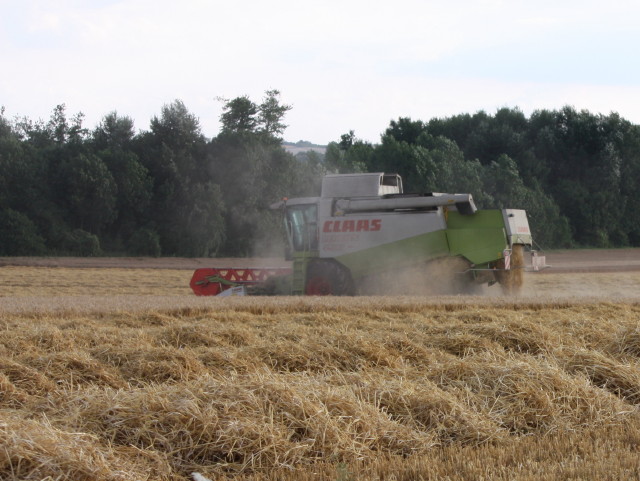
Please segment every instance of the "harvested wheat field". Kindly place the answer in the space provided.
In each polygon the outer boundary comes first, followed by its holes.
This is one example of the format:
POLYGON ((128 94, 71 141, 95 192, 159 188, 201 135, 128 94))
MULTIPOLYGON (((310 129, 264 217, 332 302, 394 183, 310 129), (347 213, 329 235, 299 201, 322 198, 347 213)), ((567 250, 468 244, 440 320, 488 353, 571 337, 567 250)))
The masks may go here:
POLYGON ((505 298, 493 292, 473 297, 249 298, 195 298, 186 287, 191 273, 188 269, 6 266, 0 272, 0 480, 190 480, 195 472, 209 479, 266 480, 494 480, 639 479, 640 468, 640 296, 636 293, 640 272, 567 272, 527 276, 522 296, 505 298))

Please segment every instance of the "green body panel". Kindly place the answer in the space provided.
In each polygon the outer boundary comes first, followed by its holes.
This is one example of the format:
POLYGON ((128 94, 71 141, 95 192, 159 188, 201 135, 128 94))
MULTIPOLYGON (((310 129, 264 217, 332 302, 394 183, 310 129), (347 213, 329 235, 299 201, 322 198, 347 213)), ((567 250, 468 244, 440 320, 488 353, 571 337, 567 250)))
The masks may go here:
POLYGON ((462 256, 475 265, 484 265, 502 258, 504 249, 508 247, 502 214, 500 210, 477 211, 474 215, 462 215, 454 211, 447 213, 447 229, 427 233, 399 241, 336 257, 339 262, 349 268, 354 279, 370 275, 375 271, 383 271, 411 266, 418 263, 445 256, 462 256))
POLYGON ((502 258, 504 249, 508 248, 508 242, 504 225, 502 210, 481 210, 472 215, 463 215, 454 211, 447 213, 447 236, 449 243, 450 255, 461 255, 475 265, 482 265, 502 258))
POLYGON ((356 279, 370 275, 376 272, 384 271, 411 266, 419 262, 449 255, 449 248, 445 230, 440 230, 371 248, 337 257, 335 259, 350 269, 352 277, 356 279))
POLYGON ((475 228, 479 229, 492 228, 500 228, 504 229, 504 221, 502 211, 495 209, 490 209, 486 210, 479 210, 471 215, 463 215, 456 211, 448 211, 446 215, 446 219, 448 229, 454 229, 475 228))
MULTIPOLYGON (((481 210, 472 215, 463 215, 456 211, 446 213, 447 229, 430 232, 390 243, 335 257, 335 259, 349 269, 352 278, 356 280, 382 272, 401 269, 434 259, 450 256, 462 256, 475 266, 489 266, 489 264, 503 258, 503 250, 509 247, 502 211, 498 210, 481 210)), ((310 260, 318 258, 318 251, 309 251, 293 253, 293 277, 291 285, 291 295, 303 295, 305 290, 307 268, 310 260)))

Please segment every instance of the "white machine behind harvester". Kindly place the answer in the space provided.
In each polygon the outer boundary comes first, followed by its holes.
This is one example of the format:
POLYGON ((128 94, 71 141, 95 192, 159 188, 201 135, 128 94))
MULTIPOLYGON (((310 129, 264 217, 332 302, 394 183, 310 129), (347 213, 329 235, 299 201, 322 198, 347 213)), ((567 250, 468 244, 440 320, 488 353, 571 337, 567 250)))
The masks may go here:
POLYGON ((292 268, 214 268, 196 270, 190 284, 196 295, 230 295, 250 293, 285 295, 340 295, 405 293, 428 294, 474 293, 477 286, 499 283, 507 293, 517 292, 522 284, 524 270, 538 270, 545 267, 545 258, 532 250, 532 238, 525 210, 516 209, 478 210, 470 194, 449 194, 443 193, 403 194, 401 177, 397 174, 365 173, 328 175, 323 178, 321 197, 285 199, 270 207, 282 211, 288 240, 288 259, 293 261, 292 268), (525 250, 531 253, 525 266, 525 250))

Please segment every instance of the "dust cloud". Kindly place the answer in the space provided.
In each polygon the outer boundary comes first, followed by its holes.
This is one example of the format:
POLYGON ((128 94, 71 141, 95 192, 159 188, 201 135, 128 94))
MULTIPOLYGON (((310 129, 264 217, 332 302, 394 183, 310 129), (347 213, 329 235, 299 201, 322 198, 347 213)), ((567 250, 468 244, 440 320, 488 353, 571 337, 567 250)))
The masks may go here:
POLYGON ((413 266, 378 274, 359 280, 358 285, 358 293, 362 295, 408 295, 412 296, 423 295, 427 296, 442 295, 473 294, 481 294, 480 286, 473 283, 469 269, 470 265, 467 261, 459 257, 447 257, 426 262, 418 263, 413 266))

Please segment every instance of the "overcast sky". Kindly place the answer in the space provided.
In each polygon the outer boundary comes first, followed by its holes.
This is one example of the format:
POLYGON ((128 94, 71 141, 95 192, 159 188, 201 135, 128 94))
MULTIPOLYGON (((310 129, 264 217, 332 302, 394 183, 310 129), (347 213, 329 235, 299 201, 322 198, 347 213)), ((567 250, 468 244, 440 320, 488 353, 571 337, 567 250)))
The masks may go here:
POLYGON ((402 116, 423 120, 482 110, 493 114, 499 107, 519 107, 527 115, 538 109, 557 109, 567 105, 605 115, 613 111, 640 125, 640 62, 636 54, 640 45, 640 2, 628 0, 589 1, 415 0, 229 0, 224 2, 200 0, 0 0, 0 103, 7 117, 22 116, 47 120, 56 104, 65 103, 69 114, 84 112, 85 126, 92 128, 111 110, 132 117, 138 130, 146 130, 163 105, 179 98, 199 119, 206 137, 218 135, 221 104, 216 98, 246 95, 259 104, 266 89, 279 89, 282 101, 294 107, 286 116, 285 140, 306 140, 321 144, 340 139, 340 135, 354 129, 357 137, 376 143, 391 120, 402 116))

